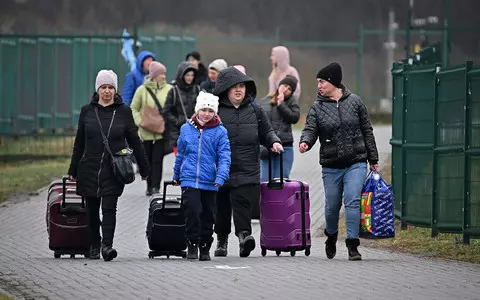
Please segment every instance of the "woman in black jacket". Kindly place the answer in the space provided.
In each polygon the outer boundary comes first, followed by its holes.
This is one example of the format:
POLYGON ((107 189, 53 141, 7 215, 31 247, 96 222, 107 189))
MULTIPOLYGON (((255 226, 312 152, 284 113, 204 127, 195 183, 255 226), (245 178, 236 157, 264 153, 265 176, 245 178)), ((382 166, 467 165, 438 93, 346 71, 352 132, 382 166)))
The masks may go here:
POLYGON ((234 67, 230 67, 220 71, 213 93, 219 97, 219 109, 218 113, 224 126, 227 130, 231 147, 231 163, 229 180, 219 191, 217 195, 215 232, 217 236, 217 248, 214 253, 215 256, 227 256, 228 236, 231 230, 232 209, 235 232, 239 239, 239 253, 241 257, 248 257, 255 246, 255 240, 251 235, 252 231, 251 224, 251 203, 257 203, 260 195, 259 183, 260 167, 259 169, 260 144, 277 152, 283 150, 279 139, 274 132, 264 111, 256 104, 251 104, 256 95, 256 86, 253 80, 234 67))
POLYGON ((320 161, 325 192, 326 246, 326 255, 330 260, 335 256, 338 227, 339 214, 342 203, 342 195, 344 200, 347 235, 346 244, 350 260, 361 260, 361 256, 357 249, 359 245, 360 205, 361 192, 367 173, 367 160, 372 169, 378 170, 378 153, 371 123, 366 107, 360 97, 352 93, 341 83, 342 77, 342 71, 339 63, 333 63, 318 71, 317 78, 319 92, 316 101, 312 106, 308 114, 305 126, 300 139, 300 152, 304 153, 313 147, 318 138, 320 145, 320 161))
MULTIPOLYGON (((261 99, 259 103, 265 112, 275 132, 280 139, 284 148, 283 157, 283 177, 288 178, 290 174, 294 158, 292 125, 298 122, 300 115, 300 111, 297 98, 293 94, 296 89, 298 81, 295 77, 288 75, 280 81, 279 86, 274 94, 261 99)), ((260 178, 262 182, 268 181, 268 149, 261 145, 261 174, 260 178)), ((279 156, 275 155, 272 160, 272 172, 273 178, 280 178, 280 163, 279 156)))
POLYGON ((70 167, 68 172, 70 179, 77 181, 77 194, 84 197, 86 201, 91 245, 90 254, 90 259, 100 259, 100 250, 105 261, 109 261, 117 256, 117 251, 112 248, 116 221, 116 211, 118 198, 123 194, 124 185, 115 179, 111 163, 111 158, 104 145, 101 128, 108 140, 111 151, 116 153, 126 148, 125 140, 133 148, 133 152, 138 163, 142 179, 146 179, 150 167, 143 147, 138 135, 130 107, 124 104, 120 96, 116 94, 117 88, 117 76, 112 70, 101 70, 98 74, 96 80, 96 90, 90 103, 82 107, 78 122, 78 127, 73 149, 70 167), (101 223, 99 213, 101 204, 103 217, 101 223), (99 230, 101 224, 103 238, 101 238, 99 230), (97 119, 96 110, 99 114, 97 119))
POLYGON ((200 90, 199 86, 194 82, 197 74, 197 70, 193 64, 189 62, 183 62, 178 65, 175 79, 172 83, 173 87, 167 94, 166 100, 163 111, 163 115, 166 121, 166 132, 165 134, 171 146, 176 146, 180 131, 181 126, 185 123, 187 119, 191 118, 195 111, 196 99, 200 90))

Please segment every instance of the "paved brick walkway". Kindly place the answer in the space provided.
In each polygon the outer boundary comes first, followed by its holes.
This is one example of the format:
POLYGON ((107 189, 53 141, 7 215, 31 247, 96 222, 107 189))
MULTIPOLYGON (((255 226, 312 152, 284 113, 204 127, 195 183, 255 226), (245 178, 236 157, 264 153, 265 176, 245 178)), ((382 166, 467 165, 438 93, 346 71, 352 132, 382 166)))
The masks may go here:
MULTIPOLYGON (((115 244, 120 256, 110 263, 69 258, 55 259, 48 246, 44 214, 46 202, 45 192, 24 202, 0 206, 0 288, 21 299, 227 299, 403 299, 479 299, 480 289, 480 266, 447 261, 425 259, 414 256, 362 248, 364 260, 360 262, 348 262, 344 244, 339 242, 339 252, 334 260, 326 260, 323 249, 323 238, 314 238, 311 256, 307 258, 300 252, 294 258, 284 253, 280 258, 270 251, 266 258, 260 257, 260 249, 256 249, 250 258, 238 258, 238 242, 232 236, 230 244, 230 256, 226 258, 215 258, 210 262, 192 262, 179 259, 159 259, 151 260, 147 258, 148 248, 144 233, 147 216, 147 200, 143 195, 144 183, 138 181, 128 187, 119 203, 117 236, 115 244)), ((323 219, 323 193, 317 149, 303 156, 297 155, 292 176, 309 182, 312 188, 312 215, 314 227, 321 228, 323 219)), ((382 158, 387 157, 390 127, 376 127, 375 130, 382 158)), ((173 161, 171 157, 165 163, 168 172, 173 161)), ((255 234, 258 240, 259 226, 254 224, 255 234)))

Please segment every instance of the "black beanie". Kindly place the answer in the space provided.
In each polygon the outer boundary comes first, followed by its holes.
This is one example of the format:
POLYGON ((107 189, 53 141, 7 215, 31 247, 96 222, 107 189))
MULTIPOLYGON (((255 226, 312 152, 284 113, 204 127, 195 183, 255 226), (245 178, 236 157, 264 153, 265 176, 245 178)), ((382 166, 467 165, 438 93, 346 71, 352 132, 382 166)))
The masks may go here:
POLYGON ((334 62, 333 62, 319 71, 317 74, 316 78, 322 79, 327 81, 329 82, 338 88, 342 87, 341 86, 342 78, 342 72, 341 67, 338 63, 334 62))
POLYGON ((189 57, 192 57, 199 61, 201 60, 200 57, 201 59, 200 53, 197 51, 191 51, 193 52, 189 52, 186 56, 186 60, 188 60, 189 57))
POLYGON ((294 76, 288 75, 285 78, 280 81, 279 86, 285 84, 290 86, 292 90, 292 94, 296 90, 298 81, 294 76))

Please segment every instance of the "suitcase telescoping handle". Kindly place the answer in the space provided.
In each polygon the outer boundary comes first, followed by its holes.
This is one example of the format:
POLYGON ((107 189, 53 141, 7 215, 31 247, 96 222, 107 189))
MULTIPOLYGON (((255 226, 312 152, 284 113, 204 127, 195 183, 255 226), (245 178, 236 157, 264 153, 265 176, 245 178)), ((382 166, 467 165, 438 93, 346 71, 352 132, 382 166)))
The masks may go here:
POLYGON ((268 172, 269 180, 267 184, 267 187, 271 189, 282 189, 283 187, 284 182, 283 171, 283 150, 277 155, 279 155, 280 165, 280 181, 277 181, 273 179, 273 175, 272 164, 273 156, 271 150, 269 150, 268 159, 268 172))
MULTIPOLYGON (((166 208, 165 207, 167 191, 167 187, 170 186, 175 186, 175 182, 173 181, 164 181, 163 195, 162 198, 162 209, 166 208)), ((181 201, 180 203, 181 207, 183 205, 183 201, 181 201)))
MULTIPOLYGON (((62 179, 62 202, 61 207, 64 208, 65 208, 66 204, 66 195, 67 191, 66 184, 69 178, 69 176, 63 176, 62 179)), ((81 204, 82 208, 85 208, 85 200, 83 196, 82 195, 82 200, 81 204)))

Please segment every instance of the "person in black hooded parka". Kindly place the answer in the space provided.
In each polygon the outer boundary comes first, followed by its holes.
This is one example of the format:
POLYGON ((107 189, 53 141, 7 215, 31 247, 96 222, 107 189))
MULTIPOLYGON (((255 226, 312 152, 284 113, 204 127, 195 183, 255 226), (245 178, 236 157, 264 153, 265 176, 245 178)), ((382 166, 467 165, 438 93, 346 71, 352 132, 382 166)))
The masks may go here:
POLYGON ((219 73, 213 93, 219 97, 219 115, 225 128, 227 129, 231 147, 231 157, 230 178, 226 185, 220 189, 217 195, 215 232, 217 236, 217 248, 214 253, 215 256, 227 256, 228 235, 231 231, 232 208, 235 228, 235 234, 239 237, 240 257, 247 257, 255 247, 255 241, 251 234, 251 202, 257 203, 260 195, 259 185, 260 179, 260 144, 277 152, 283 151, 280 140, 275 133, 265 113, 260 106, 252 103, 256 96, 256 87, 254 81, 234 67, 229 67, 219 73))
POLYGON ((185 61, 180 63, 177 68, 175 80, 172 82, 173 88, 168 93, 163 111, 163 115, 166 121, 166 137, 171 145, 176 146, 180 131, 181 126, 185 123, 187 119, 191 118, 195 111, 196 99, 200 90, 199 86, 194 82, 197 74, 197 70, 193 64, 185 61))
POLYGON ((88 225, 91 245, 89 259, 100 259, 100 248, 105 261, 111 260, 117 256, 116 250, 112 248, 116 221, 117 200, 123 193, 124 185, 116 180, 114 176, 110 157, 104 145, 99 123, 96 116, 96 109, 102 125, 104 133, 108 140, 111 151, 115 153, 126 148, 126 140, 132 148, 140 169, 140 173, 143 180, 148 176, 150 167, 143 147, 138 135, 137 130, 130 107, 124 103, 120 95, 116 94, 117 88, 117 76, 112 70, 101 70, 98 74, 96 80, 96 90, 90 103, 81 108, 70 167, 68 173, 71 180, 76 181, 78 195, 85 197, 87 210, 88 225), (103 217, 101 223, 99 213, 101 204, 103 217), (101 224, 103 240, 99 231, 101 224))

